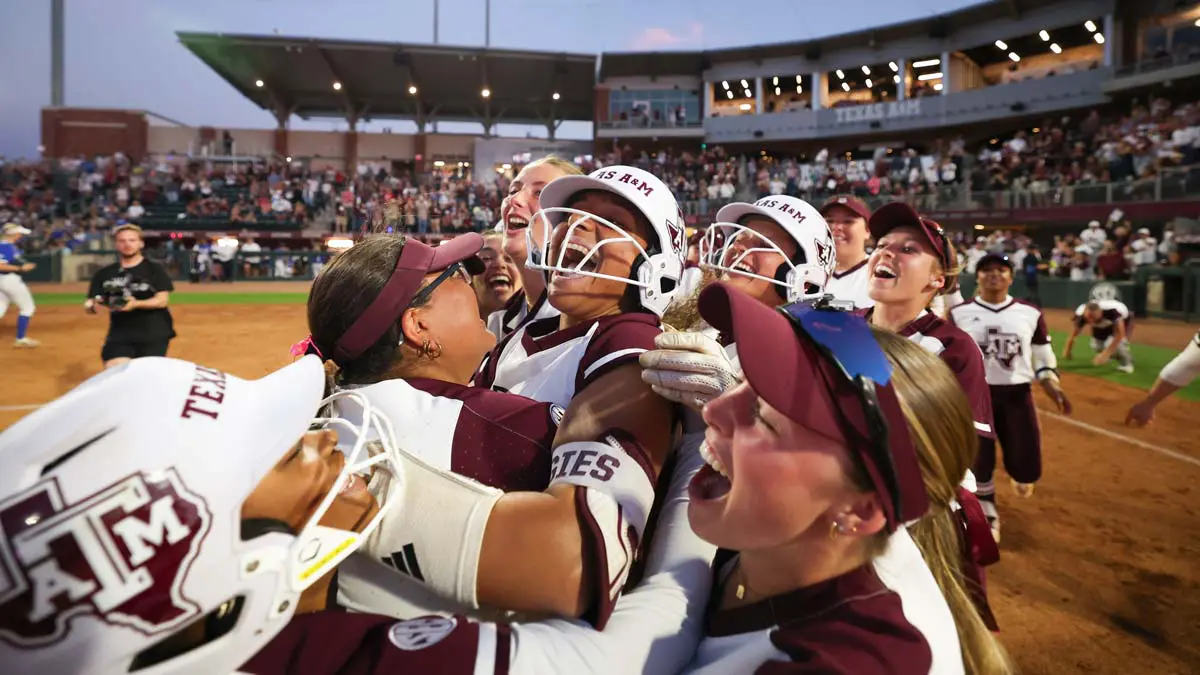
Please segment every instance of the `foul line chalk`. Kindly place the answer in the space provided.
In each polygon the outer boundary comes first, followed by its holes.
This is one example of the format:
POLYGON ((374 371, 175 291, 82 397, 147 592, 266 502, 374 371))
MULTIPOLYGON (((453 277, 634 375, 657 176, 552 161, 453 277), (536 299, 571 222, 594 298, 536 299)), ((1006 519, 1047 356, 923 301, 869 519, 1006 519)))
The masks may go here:
POLYGON ((1128 436, 1047 410, 1039 408, 1040 414, 1059 420, 1085 430, 1134 445, 1195 466, 1200 467, 1200 459, 1128 436))
POLYGON ((12 405, 0 406, 0 412, 19 411, 26 411, 38 409, 46 404, 28 404, 24 405, 12 405))

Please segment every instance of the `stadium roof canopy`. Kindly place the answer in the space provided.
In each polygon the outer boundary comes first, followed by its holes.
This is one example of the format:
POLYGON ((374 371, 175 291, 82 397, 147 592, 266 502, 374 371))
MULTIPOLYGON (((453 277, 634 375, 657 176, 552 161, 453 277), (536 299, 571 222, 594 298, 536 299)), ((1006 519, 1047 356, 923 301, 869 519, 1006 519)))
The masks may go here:
POLYGON ((333 117, 352 119, 411 119, 420 123, 437 120, 493 123, 546 124, 563 120, 593 120, 596 77, 595 55, 554 52, 535 52, 449 46, 350 41, 313 38, 179 32, 180 42, 252 102, 280 117, 295 113, 302 118, 333 117), (482 97, 483 88, 490 90, 490 97, 482 97))
POLYGON ((806 55, 815 62, 822 54, 869 45, 903 41, 907 39, 946 36, 958 30, 998 19, 1010 19, 1032 10, 1064 4, 1064 0, 990 0, 947 13, 836 35, 801 41, 689 52, 607 52, 603 54, 600 69, 600 81, 616 77, 690 75, 699 75, 717 63, 750 61, 806 55))

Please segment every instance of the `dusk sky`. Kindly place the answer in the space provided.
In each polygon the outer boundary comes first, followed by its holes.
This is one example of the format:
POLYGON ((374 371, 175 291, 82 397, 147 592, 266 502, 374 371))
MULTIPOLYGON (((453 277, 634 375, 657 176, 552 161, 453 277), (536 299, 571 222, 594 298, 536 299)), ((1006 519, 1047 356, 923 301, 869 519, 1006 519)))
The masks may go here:
MULTIPOLYGON (((175 31, 247 33, 418 43, 432 43, 432 0, 66 0, 65 104, 69 106, 144 109, 192 125, 241 128, 273 128, 273 117, 245 99, 178 42, 175 31)), ((976 0, 512 0, 493 0, 491 40, 495 47, 588 53, 640 50, 687 50, 803 40, 927 16, 976 4, 976 0)), ((0 0, 0 125, 0 157, 35 157, 40 133, 40 109, 50 102, 50 0, 0 0)), ((485 0, 440 0, 440 43, 483 46, 485 0)), ((335 120, 292 120, 292 129, 342 129, 335 120)), ((577 123, 560 131, 562 137, 589 137, 590 124, 577 123)), ((397 132, 412 132, 412 125, 375 121, 366 130, 390 125, 397 132)), ((476 131, 479 126, 443 125, 443 131, 476 131)), ((500 126, 499 133, 514 134, 524 129, 500 126)))

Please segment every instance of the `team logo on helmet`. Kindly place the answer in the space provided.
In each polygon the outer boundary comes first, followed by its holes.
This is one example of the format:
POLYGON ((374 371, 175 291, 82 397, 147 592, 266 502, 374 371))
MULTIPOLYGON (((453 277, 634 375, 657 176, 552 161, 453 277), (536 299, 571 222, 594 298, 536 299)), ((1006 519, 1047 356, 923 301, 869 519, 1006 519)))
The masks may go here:
POLYGON ((211 516, 204 501, 188 491, 173 468, 151 474, 137 473, 73 504, 64 502, 56 479, 46 480, 0 504, 0 640, 22 648, 43 647, 65 638, 75 619, 89 615, 107 623, 129 627, 149 635, 176 627, 198 616, 201 608, 182 594, 183 582, 209 528, 211 516))
POLYGON ((825 270, 829 270, 833 268, 835 264, 833 247, 818 239, 814 241, 814 245, 817 255, 817 262, 820 268, 825 270))
POLYGON ((1121 294, 1117 286, 1109 282, 1101 282, 1094 285, 1089 292, 1089 300, 1094 301, 1110 300, 1119 301, 1121 298, 1121 294))

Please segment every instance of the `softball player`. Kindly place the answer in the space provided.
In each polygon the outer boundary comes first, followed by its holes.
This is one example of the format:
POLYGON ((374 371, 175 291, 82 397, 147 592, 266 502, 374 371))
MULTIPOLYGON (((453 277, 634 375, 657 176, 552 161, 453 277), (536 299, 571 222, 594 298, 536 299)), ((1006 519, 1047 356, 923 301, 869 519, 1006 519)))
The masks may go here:
POLYGON ((0 237, 0 319, 6 314, 10 301, 18 306, 17 332, 14 347, 21 348, 34 348, 40 346, 39 342, 27 336, 28 327, 35 310, 33 298, 20 273, 31 271, 37 265, 23 261, 20 250, 15 245, 20 238, 32 232, 16 223, 7 223, 3 229, 3 233, 0 237))
POLYGON ((1072 332, 1069 336, 1064 347, 1063 358, 1071 361, 1074 342, 1086 326, 1091 326, 1091 348, 1096 354, 1092 360, 1093 365, 1102 366, 1115 356, 1117 360, 1117 371, 1129 374, 1134 372, 1134 365, 1129 341, 1133 327, 1133 314, 1124 303, 1115 299, 1093 299, 1087 303, 1078 307, 1075 313, 1072 332))
POLYGON ((1149 423, 1153 420, 1155 407, 1164 400, 1196 379, 1200 374, 1200 332, 1199 330, 1183 351, 1179 354, 1161 370, 1155 383, 1146 397, 1131 408, 1126 417, 1126 425, 1141 426, 1149 423))
POLYGON ((988 253, 979 260, 976 269, 979 297, 950 309, 949 320, 972 337, 984 353, 987 380, 991 396, 996 438, 981 439, 980 454, 975 465, 976 479, 983 485, 991 484, 995 467, 997 439, 1004 450, 1004 466, 1013 481, 1014 488, 1021 496, 1031 496, 1042 472, 1040 432, 1030 384, 1035 377, 1062 413, 1070 414, 1072 407, 1060 385, 1056 369, 1057 364, 1042 311, 1034 305, 1012 298, 1008 292, 1013 280, 1014 264, 1006 255, 988 253))

